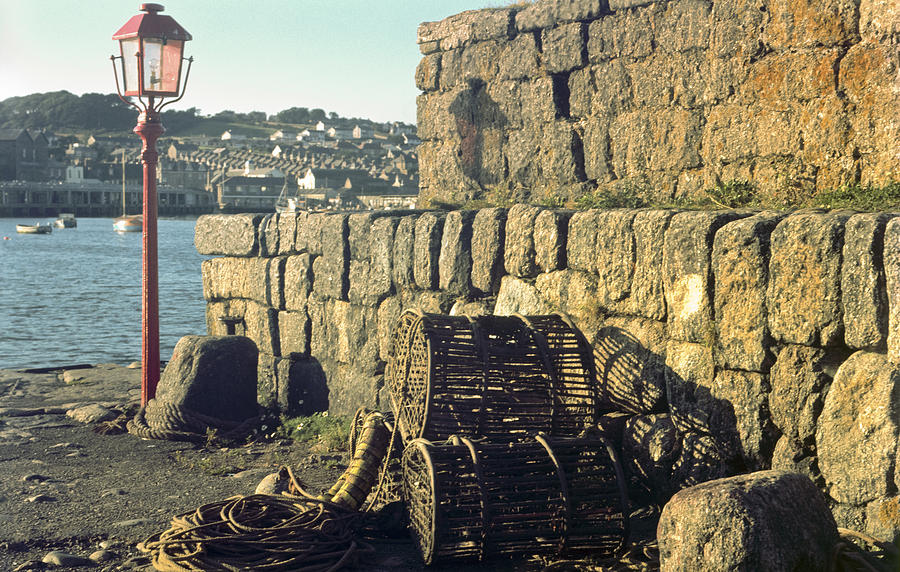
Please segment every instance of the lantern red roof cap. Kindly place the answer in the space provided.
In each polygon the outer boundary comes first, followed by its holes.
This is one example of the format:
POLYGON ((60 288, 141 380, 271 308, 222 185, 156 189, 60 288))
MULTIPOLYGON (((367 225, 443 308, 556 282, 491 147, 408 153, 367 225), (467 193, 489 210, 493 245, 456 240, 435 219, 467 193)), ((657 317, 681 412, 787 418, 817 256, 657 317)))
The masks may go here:
POLYGON ((192 39, 192 35, 182 27, 170 16, 157 14, 165 9, 160 4, 144 3, 139 7, 144 13, 134 16, 113 35, 112 40, 120 40, 135 37, 149 37, 164 38, 170 40, 176 40, 187 41, 192 39))

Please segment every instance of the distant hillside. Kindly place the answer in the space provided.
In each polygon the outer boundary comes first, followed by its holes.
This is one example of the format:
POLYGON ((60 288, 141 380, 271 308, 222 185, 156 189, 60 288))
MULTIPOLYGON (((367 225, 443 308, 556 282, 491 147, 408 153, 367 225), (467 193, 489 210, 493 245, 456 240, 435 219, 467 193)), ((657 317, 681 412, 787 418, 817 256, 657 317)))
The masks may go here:
MULTIPOLYGON (((92 93, 78 96, 66 91, 59 91, 13 97, 0 101, 0 128, 46 129, 55 132, 83 132, 98 133, 130 131, 134 127, 137 115, 135 109, 121 101, 117 95, 92 93)), ((211 116, 201 116, 196 108, 179 111, 164 111, 162 120, 169 136, 209 135, 217 136, 229 129, 236 133, 259 136, 267 134, 283 125, 292 126, 323 121, 330 125, 350 127, 356 124, 375 125, 369 119, 343 118, 335 113, 327 113, 323 110, 293 107, 267 117, 265 113, 257 111, 242 113, 226 110, 211 116)))

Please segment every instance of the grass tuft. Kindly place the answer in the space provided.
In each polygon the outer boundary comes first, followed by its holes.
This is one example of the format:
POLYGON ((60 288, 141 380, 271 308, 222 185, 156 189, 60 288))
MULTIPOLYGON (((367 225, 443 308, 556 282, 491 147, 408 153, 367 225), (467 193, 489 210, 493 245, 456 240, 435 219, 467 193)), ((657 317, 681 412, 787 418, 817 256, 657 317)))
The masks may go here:
POLYGON ((276 431, 276 435, 280 437, 310 444, 311 450, 326 451, 347 451, 350 431, 350 421, 339 417, 331 416, 326 412, 322 412, 305 417, 297 417, 293 418, 281 417, 281 424, 276 431))

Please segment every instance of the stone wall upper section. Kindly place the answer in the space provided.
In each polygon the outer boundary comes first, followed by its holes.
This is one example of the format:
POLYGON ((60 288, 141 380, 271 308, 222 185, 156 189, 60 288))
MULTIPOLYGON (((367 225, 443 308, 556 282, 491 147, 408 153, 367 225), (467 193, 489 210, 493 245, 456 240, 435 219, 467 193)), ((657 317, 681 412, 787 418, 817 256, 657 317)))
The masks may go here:
POLYGON ((501 197, 533 202, 566 200, 594 191, 629 191, 655 201, 694 196, 719 183, 737 180, 754 182, 761 194, 793 200, 848 183, 883 184, 900 179, 900 70, 900 4, 895 0, 541 0, 534 3, 464 13, 419 26, 418 41, 423 57, 416 71, 420 146, 421 196, 425 201, 459 203, 500 193, 501 197))

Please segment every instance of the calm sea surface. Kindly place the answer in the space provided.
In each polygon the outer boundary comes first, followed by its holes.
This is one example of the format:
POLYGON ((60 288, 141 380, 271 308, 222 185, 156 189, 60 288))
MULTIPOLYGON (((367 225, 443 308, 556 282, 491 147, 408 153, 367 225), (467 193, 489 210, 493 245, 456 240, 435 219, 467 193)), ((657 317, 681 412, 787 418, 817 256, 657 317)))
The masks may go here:
MULTIPOLYGON (((128 364, 141 358, 141 289, 142 233, 116 233, 112 227, 112 219, 80 218, 76 229, 55 229, 51 235, 25 235, 15 233, 15 223, 34 224, 34 219, 0 219, 0 369, 44 367, 85 363, 109 363, 128 364)), ((177 340, 185 334, 206 334, 200 265, 203 258, 193 247, 195 220, 158 220, 158 251, 161 360, 168 361, 177 340)))

